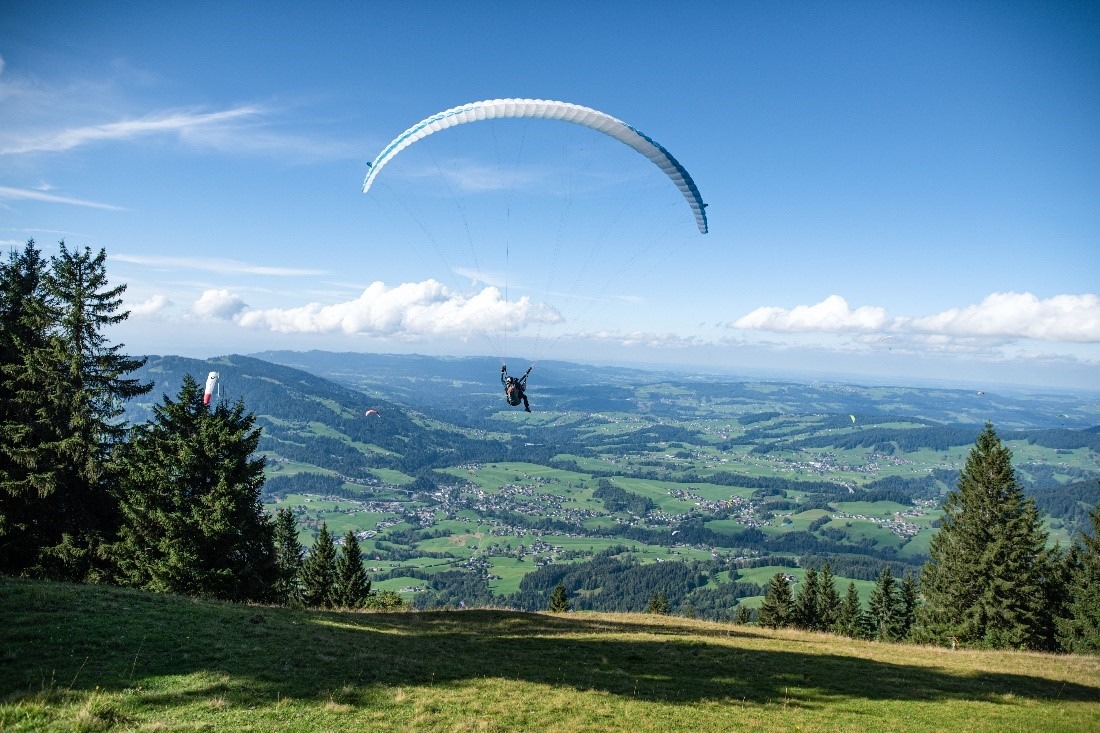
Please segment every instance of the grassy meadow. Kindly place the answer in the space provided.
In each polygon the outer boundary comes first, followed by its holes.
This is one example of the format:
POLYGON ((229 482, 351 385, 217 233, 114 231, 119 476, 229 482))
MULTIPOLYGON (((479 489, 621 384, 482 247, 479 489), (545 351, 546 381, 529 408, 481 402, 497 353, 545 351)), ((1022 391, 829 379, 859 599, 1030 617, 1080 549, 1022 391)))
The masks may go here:
POLYGON ((1100 729, 1100 657, 959 650, 859 642, 833 636, 646 615, 522 613, 504 610, 375 613, 306 611, 220 603, 113 588, 0 578, 0 727, 5 731, 684 731, 1084 731, 1100 729))

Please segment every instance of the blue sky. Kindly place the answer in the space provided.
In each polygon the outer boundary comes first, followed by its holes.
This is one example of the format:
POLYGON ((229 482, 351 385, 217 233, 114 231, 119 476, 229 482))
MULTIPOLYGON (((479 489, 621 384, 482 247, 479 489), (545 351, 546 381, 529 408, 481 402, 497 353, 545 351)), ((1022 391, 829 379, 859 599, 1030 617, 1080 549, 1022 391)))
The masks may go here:
POLYGON ((9 0, 0 9, 0 242, 9 250, 33 238, 48 256, 63 238, 69 247, 106 248, 111 283, 126 283, 129 320, 110 334, 128 353, 206 356, 272 349, 488 354, 512 360, 553 359, 696 365, 747 373, 821 372, 867 379, 1100 388, 1100 9, 1092 3, 403 3, 46 3, 9 0), (711 232, 699 235, 684 199, 658 168, 614 140, 565 123, 511 120, 470 124, 433 135, 394 158, 369 194, 361 193, 367 165, 398 133, 436 112, 468 102, 505 97, 563 100, 599 109, 656 138, 689 170, 707 203, 711 232))

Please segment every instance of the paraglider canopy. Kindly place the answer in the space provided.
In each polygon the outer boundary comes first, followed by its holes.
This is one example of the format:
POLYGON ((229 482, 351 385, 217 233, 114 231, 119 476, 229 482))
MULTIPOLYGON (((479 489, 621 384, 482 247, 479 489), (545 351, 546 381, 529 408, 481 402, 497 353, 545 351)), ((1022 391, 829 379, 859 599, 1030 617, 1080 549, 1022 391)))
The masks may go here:
POLYGON ((372 415, 379 416, 380 418, 380 412, 379 414, 378 410, 371 408, 373 409, 369 409, 363 414, 367 417, 371 416, 372 415))
POLYGON ((663 146, 637 129, 614 117, 594 109, 567 102, 537 99, 495 99, 470 103, 449 109, 431 116, 411 127, 389 143, 369 166, 362 192, 367 193, 375 180, 387 163, 408 146, 436 132, 465 123, 502 118, 530 118, 556 120, 581 125, 612 137, 639 152, 660 168, 678 188, 693 211, 700 233, 707 233, 708 225, 704 202, 698 188, 688 172, 663 146))

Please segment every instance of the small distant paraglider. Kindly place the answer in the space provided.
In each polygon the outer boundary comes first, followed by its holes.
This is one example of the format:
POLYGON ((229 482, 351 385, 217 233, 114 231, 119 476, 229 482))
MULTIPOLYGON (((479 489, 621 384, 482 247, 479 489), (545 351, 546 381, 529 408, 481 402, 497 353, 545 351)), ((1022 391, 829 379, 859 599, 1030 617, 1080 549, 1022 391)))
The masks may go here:
POLYGON ((850 418, 852 424, 855 425, 857 421, 855 415, 849 414, 849 418, 850 418))
POLYGON ((212 398, 217 388, 218 382, 220 377, 218 372, 212 370, 208 375, 205 386, 203 400, 204 406, 209 406, 212 398))
POLYGON ((976 392, 977 396, 984 396, 985 394, 985 392, 980 390, 976 392))
POLYGON ((373 408, 367 410, 364 414, 365 418, 370 416, 373 415, 380 417, 381 416, 378 410, 373 408))

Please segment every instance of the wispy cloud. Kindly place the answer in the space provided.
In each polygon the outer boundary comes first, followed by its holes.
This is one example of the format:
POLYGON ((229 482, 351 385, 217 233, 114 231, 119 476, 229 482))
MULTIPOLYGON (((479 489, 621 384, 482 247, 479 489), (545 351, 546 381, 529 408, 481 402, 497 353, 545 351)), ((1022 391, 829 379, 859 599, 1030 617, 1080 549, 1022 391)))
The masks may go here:
POLYGON ((315 160, 360 159, 362 147, 349 141, 328 139, 309 132, 287 132, 282 108, 260 103, 245 103, 221 109, 198 106, 167 106, 142 102, 154 77, 144 70, 116 63, 110 75, 87 78, 68 78, 61 83, 12 73, 0 65, 0 155, 13 160, 18 156, 71 151, 96 144, 129 143, 140 140, 173 139, 189 147, 235 154, 281 154, 285 160, 315 160))
POLYGON ((14 187, 0 186, 0 200, 27 200, 87 207, 102 209, 106 210, 125 211, 124 207, 89 200, 54 194, 44 190, 15 188, 14 187))
POLYGON ((598 330, 600 331, 584 332, 572 337, 578 340, 613 343, 628 347, 641 347, 659 349, 676 349, 712 345, 716 342, 697 336, 686 336, 669 332, 659 333, 638 331, 598 330))
POLYGON ((216 112, 172 111, 148 115, 142 118, 42 132, 26 132, 9 137, 0 150, 0 154, 9 155, 36 152, 50 152, 65 151, 92 143, 106 141, 123 141, 150 135, 174 134, 186 139, 201 135, 204 131, 248 118, 254 118, 262 112, 261 108, 254 106, 244 106, 216 112))
POLYGON ((484 164, 472 159, 464 158, 453 158, 444 160, 434 161, 434 165, 406 165, 393 172, 398 175, 411 180, 426 180, 435 182, 442 178, 450 189, 460 192, 474 193, 504 190, 520 190, 538 183, 547 177, 547 173, 530 166, 523 168, 513 166, 503 173, 503 166, 484 164))
POLYGON ((111 256, 112 261, 122 262, 160 269, 186 269, 224 273, 275 276, 314 276, 326 274, 326 270, 307 268, 292 268, 253 264, 232 260, 217 258, 183 257, 117 254, 111 256))

